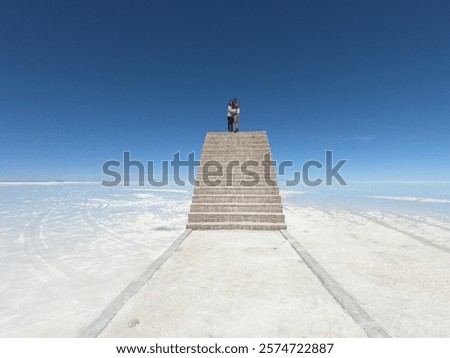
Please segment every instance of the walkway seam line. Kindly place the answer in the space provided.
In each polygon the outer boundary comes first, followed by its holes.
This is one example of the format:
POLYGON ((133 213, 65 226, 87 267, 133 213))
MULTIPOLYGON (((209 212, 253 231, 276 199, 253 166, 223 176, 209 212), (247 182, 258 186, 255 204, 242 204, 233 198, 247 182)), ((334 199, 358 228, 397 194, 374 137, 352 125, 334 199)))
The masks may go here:
POLYGON ((98 337, 116 315, 133 296, 140 291, 141 288, 152 278, 155 273, 164 263, 178 248, 184 240, 188 237, 192 230, 186 229, 160 256, 149 265, 145 271, 141 273, 137 280, 129 284, 101 313, 80 335, 81 338, 94 338, 98 337))
POLYGON ((297 240, 286 230, 280 230, 281 233, 294 249, 300 257, 315 275, 326 289, 339 304, 351 317, 365 332, 369 338, 388 338, 390 337, 384 329, 374 321, 374 320, 341 285, 319 264, 297 240))

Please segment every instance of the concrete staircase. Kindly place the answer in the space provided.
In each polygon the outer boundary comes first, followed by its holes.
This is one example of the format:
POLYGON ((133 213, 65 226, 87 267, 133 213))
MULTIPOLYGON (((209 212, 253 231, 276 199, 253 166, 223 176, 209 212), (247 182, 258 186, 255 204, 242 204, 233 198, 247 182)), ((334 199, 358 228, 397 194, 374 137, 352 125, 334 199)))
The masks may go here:
POLYGON ((266 132, 241 132, 237 133, 221 132, 210 132, 206 135, 197 176, 197 183, 195 187, 188 219, 187 229, 206 230, 275 230, 286 229, 285 220, 278 187, 276 181, 276 173, 266 132))

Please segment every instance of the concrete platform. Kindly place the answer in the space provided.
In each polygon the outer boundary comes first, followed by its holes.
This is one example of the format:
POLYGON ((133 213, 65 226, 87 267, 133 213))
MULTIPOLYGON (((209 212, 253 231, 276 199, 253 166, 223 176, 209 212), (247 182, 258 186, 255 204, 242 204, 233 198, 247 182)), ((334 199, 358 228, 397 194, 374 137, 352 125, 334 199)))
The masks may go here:
POLYGON ((310 267, 279 231, 193 231, 136 295, 131 298, 100 334, 101 337, 367 337, 367 330, 350 315, 329 291, 310 267))

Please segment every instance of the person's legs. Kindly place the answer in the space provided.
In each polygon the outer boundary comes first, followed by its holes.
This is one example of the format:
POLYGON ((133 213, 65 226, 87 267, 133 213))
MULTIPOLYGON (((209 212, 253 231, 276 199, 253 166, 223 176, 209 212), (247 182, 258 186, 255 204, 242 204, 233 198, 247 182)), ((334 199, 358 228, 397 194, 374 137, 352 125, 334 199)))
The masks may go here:
POLYGON ((234 116, 234 120, 235 126, 236 127, 235 132, 238 132, 239 130, 239 115, 235 115, 237 116, 234 116))
POLYGON ((229 132, 233 132, 233 124, 234 120, 233 117, 228 117, 228 130, 229 132))

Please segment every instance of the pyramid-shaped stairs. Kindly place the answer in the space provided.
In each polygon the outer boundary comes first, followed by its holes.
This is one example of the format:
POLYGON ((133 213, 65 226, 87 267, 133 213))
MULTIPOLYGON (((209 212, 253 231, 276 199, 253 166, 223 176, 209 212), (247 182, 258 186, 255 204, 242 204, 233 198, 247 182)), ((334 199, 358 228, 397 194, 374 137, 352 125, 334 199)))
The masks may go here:
POLYGON ((204 230, 275 230, 286 229, 285 219, 278 186, 276 180, 275 168, 266 132, 240 132, 236 133, 222 132, 208 132, 204 143, 190 210, 187 229, 204 230))

